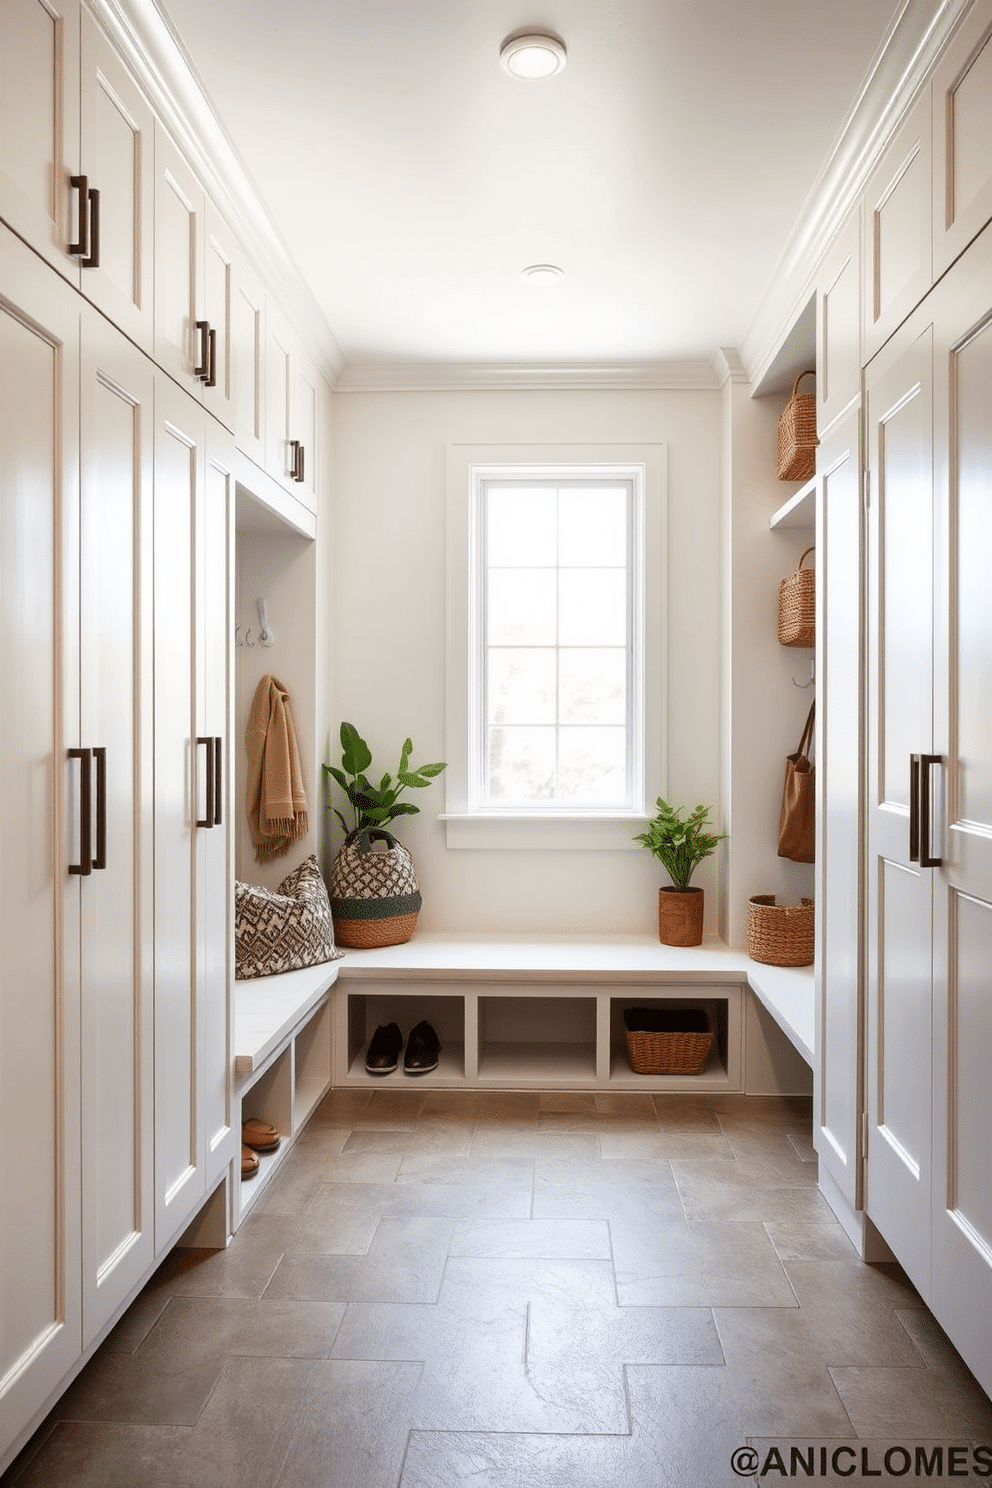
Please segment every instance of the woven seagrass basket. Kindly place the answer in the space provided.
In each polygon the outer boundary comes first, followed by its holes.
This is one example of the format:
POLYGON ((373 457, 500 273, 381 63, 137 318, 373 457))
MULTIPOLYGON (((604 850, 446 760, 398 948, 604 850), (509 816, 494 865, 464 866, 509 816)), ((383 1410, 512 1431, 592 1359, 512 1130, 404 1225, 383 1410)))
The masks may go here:
POLYGON ((630 1066, 635 1073, 652 1075, 671 1074, 699 1075, 704 1068, 714 1036, 704 1010, 698 1009, 668 1009, 633 1007, 623 1012, 630 1066))
POLYGON ((774 895, 756 895, 751 897, 748 908, 748 954, 754 960, 771 965, 797 967, 812 964, 814 957, 814 899, 804 896, 799 906, 778 906, 774 895))
POLYGON ((815 645, 815 572, 810 568, 803 569, 802 564, 814 549, 811 545, 804 551, 795 572, 781 581, 779 588, 778 615, 778 639, 780 644, 790 647, 811 647, 815 645))
POLYGON ((798 388, 802 378, 815 374, 812 369, 803 372, 796 378, 790 399, 779 418, 777 428, 776 474, 780 480, 799 481, 809 480, 815 472, 815 453, 818 442, 816 430, 816 393, 799 393, 798 388))

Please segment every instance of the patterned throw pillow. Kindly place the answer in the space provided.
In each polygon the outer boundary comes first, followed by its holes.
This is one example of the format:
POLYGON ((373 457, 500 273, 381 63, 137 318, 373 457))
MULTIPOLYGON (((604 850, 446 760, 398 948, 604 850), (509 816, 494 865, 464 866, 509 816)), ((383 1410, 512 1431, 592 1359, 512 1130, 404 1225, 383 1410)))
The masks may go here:
POLYGON ((330 904, 316 856, 311 855, 282 881, 275 893, 260 886, 241 883, 235 884, 235 944, 236 978, 245 980, 302 968, 341 958, 342 952, 335 949, 330 904))

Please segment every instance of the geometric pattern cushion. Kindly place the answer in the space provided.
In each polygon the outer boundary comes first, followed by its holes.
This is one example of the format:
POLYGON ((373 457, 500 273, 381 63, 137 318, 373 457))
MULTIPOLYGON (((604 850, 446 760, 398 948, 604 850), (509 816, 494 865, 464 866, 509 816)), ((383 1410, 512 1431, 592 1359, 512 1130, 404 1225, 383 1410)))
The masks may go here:
POLYGON ((235 973, 237 979, 251 979, 314 965, 340 958, 343 953, 335 949, 330 903, 316 856, 312 855, 282 880, 275 892, 260 886, 241 883, 235 884, 235 973))

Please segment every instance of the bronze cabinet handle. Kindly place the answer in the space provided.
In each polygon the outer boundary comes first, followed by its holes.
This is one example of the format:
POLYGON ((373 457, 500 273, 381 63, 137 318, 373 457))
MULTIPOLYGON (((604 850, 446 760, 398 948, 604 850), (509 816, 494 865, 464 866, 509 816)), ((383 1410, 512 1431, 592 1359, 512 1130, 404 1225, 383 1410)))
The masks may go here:
POLYGON ((216 736, 214 758, 215 772, 214 806, 213 825, 218 826, 222 825, 223 777, 222 754, 222 736, 216 736))
POLYGON ((89 227, 90 221, 88 179, 87 175, 75 175, 70 177, 71 187, 79 191, 79 237, 78 241, 70 244, 68 250, 71 255, 89 256, 90 249, 89 240, 89 227))
POLYGON ((209 323, 205 320, 197 320, 195 324, 196 330, 199 335, 199 363, 194 368, 194 375, 201 380, 206 378, 209 374, 208 360, 209 334, 209 323))
POLYGON ((942 764, 942 756, 934 754, 921 754, 920 759, 920 805, 919 809, 920 827, 919 860, 921 868, 938 868, 942 866, 942 858, 931 854, 930 832, 931 828, 931 771, 933 766, 942 764))
POLYGON ((217 335, 216 329, 210 328, 208 332, 208 345, 209 349, 208 364, 209 370, 204 380, 207 387, 216 387, 217 335))
POLYGON ((91 788, 91 759, 92 751, 88 748, 70 748, 67 755, 71 759, 77 759, 81 762, 80 781, 80 833, 79 864, 69 864, 68 871, 72 875, 88 876, 92 869, 91 813, 92 809, 91 788))
POLYGON ((206 763, 206 809, 204 818, 196 818, 196 827, 210 828, 214 825, 215 803, 215 786, 216 782, 214 748, 215 740, 213 736, 207 737, 200 736, 196 741, 197 747, 204 744, 207 750, 206 763))
POLYGON ((100 267, 100 193, 98 189, 88 190, 89 206, 90 228, 89 238, 90 242, 90 252, 81 261, 83 267, 100 267))
POLYGON ((909 862, 919 863, 920 809, 919 791, 920 773, 920 755, 914 753, 910 758, 909 811, 909 862))
POLYGON ((106 747, 97 747, 92 751, 96 764, 96 855, 92 863, 93 870, 104 870, 107 866, 107 792, 106 747))

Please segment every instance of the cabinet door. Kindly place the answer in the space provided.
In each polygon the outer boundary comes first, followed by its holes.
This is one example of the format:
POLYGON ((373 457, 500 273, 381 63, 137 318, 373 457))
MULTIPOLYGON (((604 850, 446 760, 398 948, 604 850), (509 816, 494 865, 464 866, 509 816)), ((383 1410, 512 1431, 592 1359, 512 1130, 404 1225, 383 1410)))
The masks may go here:
POLYGON ((232 319, 233 376, 236 408, 235 430, 237 447, 261 468, 265 468, 265 296, 260 283, 240 257, 236 263, 232 319))
POLYGON ((99 263, 83 269, 81 287, 86 296, 136 343, 151 354, 153 346, 153 230, 154 154, 153 115, 137 86, 88 12, 83 12, 80 108, 81 130, 80 158, 91 187, 99 191, 99 263))
POLYGON ((84 1344, 89 1344, 149 1268, 153 1258, 152 1004, 152 833, 151 552, 153 397, 153 365, 95 312, 84 316, 81 404, 80 585, 80 742, 102 752, 104 851, 93 872, 82 880, 82 1116, 84 1344))
POLYGON ((213 826, 196 831, 198 1034, 201 1090, 200 1109, 205 1134, 207 1185, 220 1178, 237 1151, 231 1113, 233 1056, 231 1017, 231 989, 233 978, 233 906, 234 896, 232 792, 233 690, 230 666, 233 619, 233 523, 235 496, 232 466, 233 440, 208 420, 203 497, 197 513, 197 737, 213 738, 214 796, 213 826))
POLYGON ((870 474, 868 691, 867 910, 868 1169, 865 1209, 925 1299, 930 1295, 932 1038, 931 944, 932 940, 931 875, 920 863, 915 839, 911 757, 932 752, 933 582, 932 330, 924 317, 911 319, 870 367, 867 380, 867 456, 870 474))
POLYGON ((210 381, 203 384, 204 405, 230 430, 235 427, 234 362, 232 351, 232 320, 233 316, 235 240, 223 219, 208 199, 205 204, 203 291, 198 315, 208 324, 210 363, 210 381))
POLYGON ((929 87, 924 90, 888 146, 870 178, 863 199, 865 288, 864 299, 864 357, 868 361, 927 293, 932 283, 932 173, 931 94, 929 87))
POLYGON ((859 397, 861 386, 861 226, 859 209, 855 208, 828 250, 817 274, 817 428, 821 434, 859 397))
POLYGON ((818 727, 816 780, 818 837, 816 853, 818 927, 816 940, 817 1060, 814 1066, 814 1136, 822 1172, 829 1174, 853 1209, 861 1207, 861 1113, 863 1109, 862 952, 861 880, 863 811, 862 695, 863 677, 863 517, 860 447, 860 410, 856 407, 821 443, 818 453, 817 545, 818 727))
POLYGON ((158 364, 199 400, 201 396, 202 372, 205 368, 208 349, 205 336, 197 329, 198 280, 201 272, 204 198, 199 182, 160 125, 155 127, 155 358, 158 364))
POLYGON ((79 919, 80 876, 69 871, 80 859, 80 763, 66 754, 78 739, 77 633, 78 595, 78 299, 29 249, 0 227, 0 553, 1 682, 4 703, 0 718, 0 843, 0 940, 0 1125, 6 1134, 0 1228, 0 1443, 11 1442, 51 1395, 80 1354, 79 919))
POLYGON ((294 491, 295 450, 291 442, 294 438, 292 411, 294 336, 275 305, 270 302, 267 307, 265 365, 266 469, 287 491, 294 491))
POLYGON ((942 768, 934 771, 934 826, 942 868, 933 870, 935 1035, 934 1088, 934 1203, 933 1310, 986 1391, 992 1388, 992 1168, 989 1128, 988 1078, 992 1060, 992 728, 992 608, 989 603, 988 557, 992 540, 992 228, 977 240, 934 295, 938 491, 947 498, 938 529, 937 625, 934 752, 942 758, 942 768))
POLYGON ((321 382, 315 363, 297 347, 293 367, 293 393, 292 408, 293 438, 299 441, 301 449, 298 472, 291 487, 294 495, 316 516, 318 509, 319 441, 321 382))
POLYGON ((154 835, 155 881, 155 1145, 156 1251, 160 1253, 179 1234, 205 1192, 204 1146, 198 1114, 196 915, 196 822, 205 811, 205 787, 197 789, 205 748, 197 746, 194 659, 197 607, 195 559, 196 522, 203 481, 204 414, 197 404, 165 378, 157 379, 154 487, 154 758, 155 780, 154 835))
POLYGON ((0 8, 0 217, 63 275, 79 283, 79 256, 69 255, 70 244, 79 239, 79 194, 70 184, 79 169, 80 0, 4 0, 0 8))
POLYGON ((992 217, 992 4, 987 0, 978 0, 939 61, 934 74, 934 279, 938 278, 992 217))

